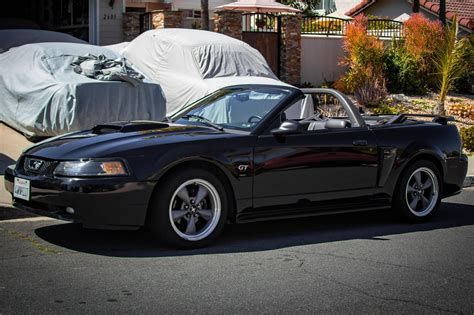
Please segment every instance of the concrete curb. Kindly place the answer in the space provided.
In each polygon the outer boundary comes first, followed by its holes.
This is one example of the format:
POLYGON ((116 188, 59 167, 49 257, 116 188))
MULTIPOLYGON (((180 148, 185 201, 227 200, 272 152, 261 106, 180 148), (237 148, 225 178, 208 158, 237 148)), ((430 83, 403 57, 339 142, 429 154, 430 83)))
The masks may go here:
POLYGON ((470 187, 474 186, 474 156, 468 156, 468 169, 466 178, 464 182, 464 188, 470 187))
POLYGON ((466 176, 466 177, 464 181, 463 187, 466 188, 474 186, 474 175, 470 175, 466 176))

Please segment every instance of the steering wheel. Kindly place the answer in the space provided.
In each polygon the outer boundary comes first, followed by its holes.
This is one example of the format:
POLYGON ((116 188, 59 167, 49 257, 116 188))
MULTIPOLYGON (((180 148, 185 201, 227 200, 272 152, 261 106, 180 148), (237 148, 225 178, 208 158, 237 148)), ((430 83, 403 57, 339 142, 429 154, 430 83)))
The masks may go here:
POLYGON ((255 123, 260 121, 261 119, 262 121, 262 117, 261 117, 257 115, 253 115, 249 117, 248 122, 249 123, 255 123), (253 121, 254 119, 258 119, 257 121, 253 121))

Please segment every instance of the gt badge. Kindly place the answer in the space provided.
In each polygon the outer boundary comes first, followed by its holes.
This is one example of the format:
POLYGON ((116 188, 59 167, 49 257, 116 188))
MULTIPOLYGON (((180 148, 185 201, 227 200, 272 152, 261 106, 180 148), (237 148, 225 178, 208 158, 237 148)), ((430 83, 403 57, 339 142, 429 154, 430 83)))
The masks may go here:
POLYGON ((246 172, 249 166, 250 165, 238 165, 237 170, 238 168, 239 172, 246 172))

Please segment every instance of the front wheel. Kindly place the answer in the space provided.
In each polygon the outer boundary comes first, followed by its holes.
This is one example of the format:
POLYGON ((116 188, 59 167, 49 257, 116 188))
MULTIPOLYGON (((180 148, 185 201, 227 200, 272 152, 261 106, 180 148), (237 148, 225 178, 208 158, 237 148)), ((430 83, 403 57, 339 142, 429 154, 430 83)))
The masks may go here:
POLYGON ((216 175, 205 170, 197 169, 187 169, 174 173, 159 183, 151 202, 147 224, 152 234, 162 241, 170 245, 181 248, 198 248, 206 245, 218 236, 221 232, 227 219, 228 199, 224 186, 216 175))
POLYGON ((427 220, 436 212, 439 207, 442 194, 441 187, 441 177, 438 168, 431 162, 422 160, 414 163, 407 168, 402 175, 396 192, 393 205, 399 212, 403 216, 407 219, 414 222, 427 220))

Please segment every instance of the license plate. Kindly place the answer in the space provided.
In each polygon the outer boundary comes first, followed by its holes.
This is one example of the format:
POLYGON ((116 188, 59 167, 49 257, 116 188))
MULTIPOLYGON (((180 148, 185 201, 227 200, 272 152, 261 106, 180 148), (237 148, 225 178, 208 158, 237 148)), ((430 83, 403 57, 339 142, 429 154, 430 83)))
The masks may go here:
POLYGON ((14 184, 13 196, 16 198, 22 199, 28 201, 30 200, 30 181, 26 179, 15 177, 14 184))

